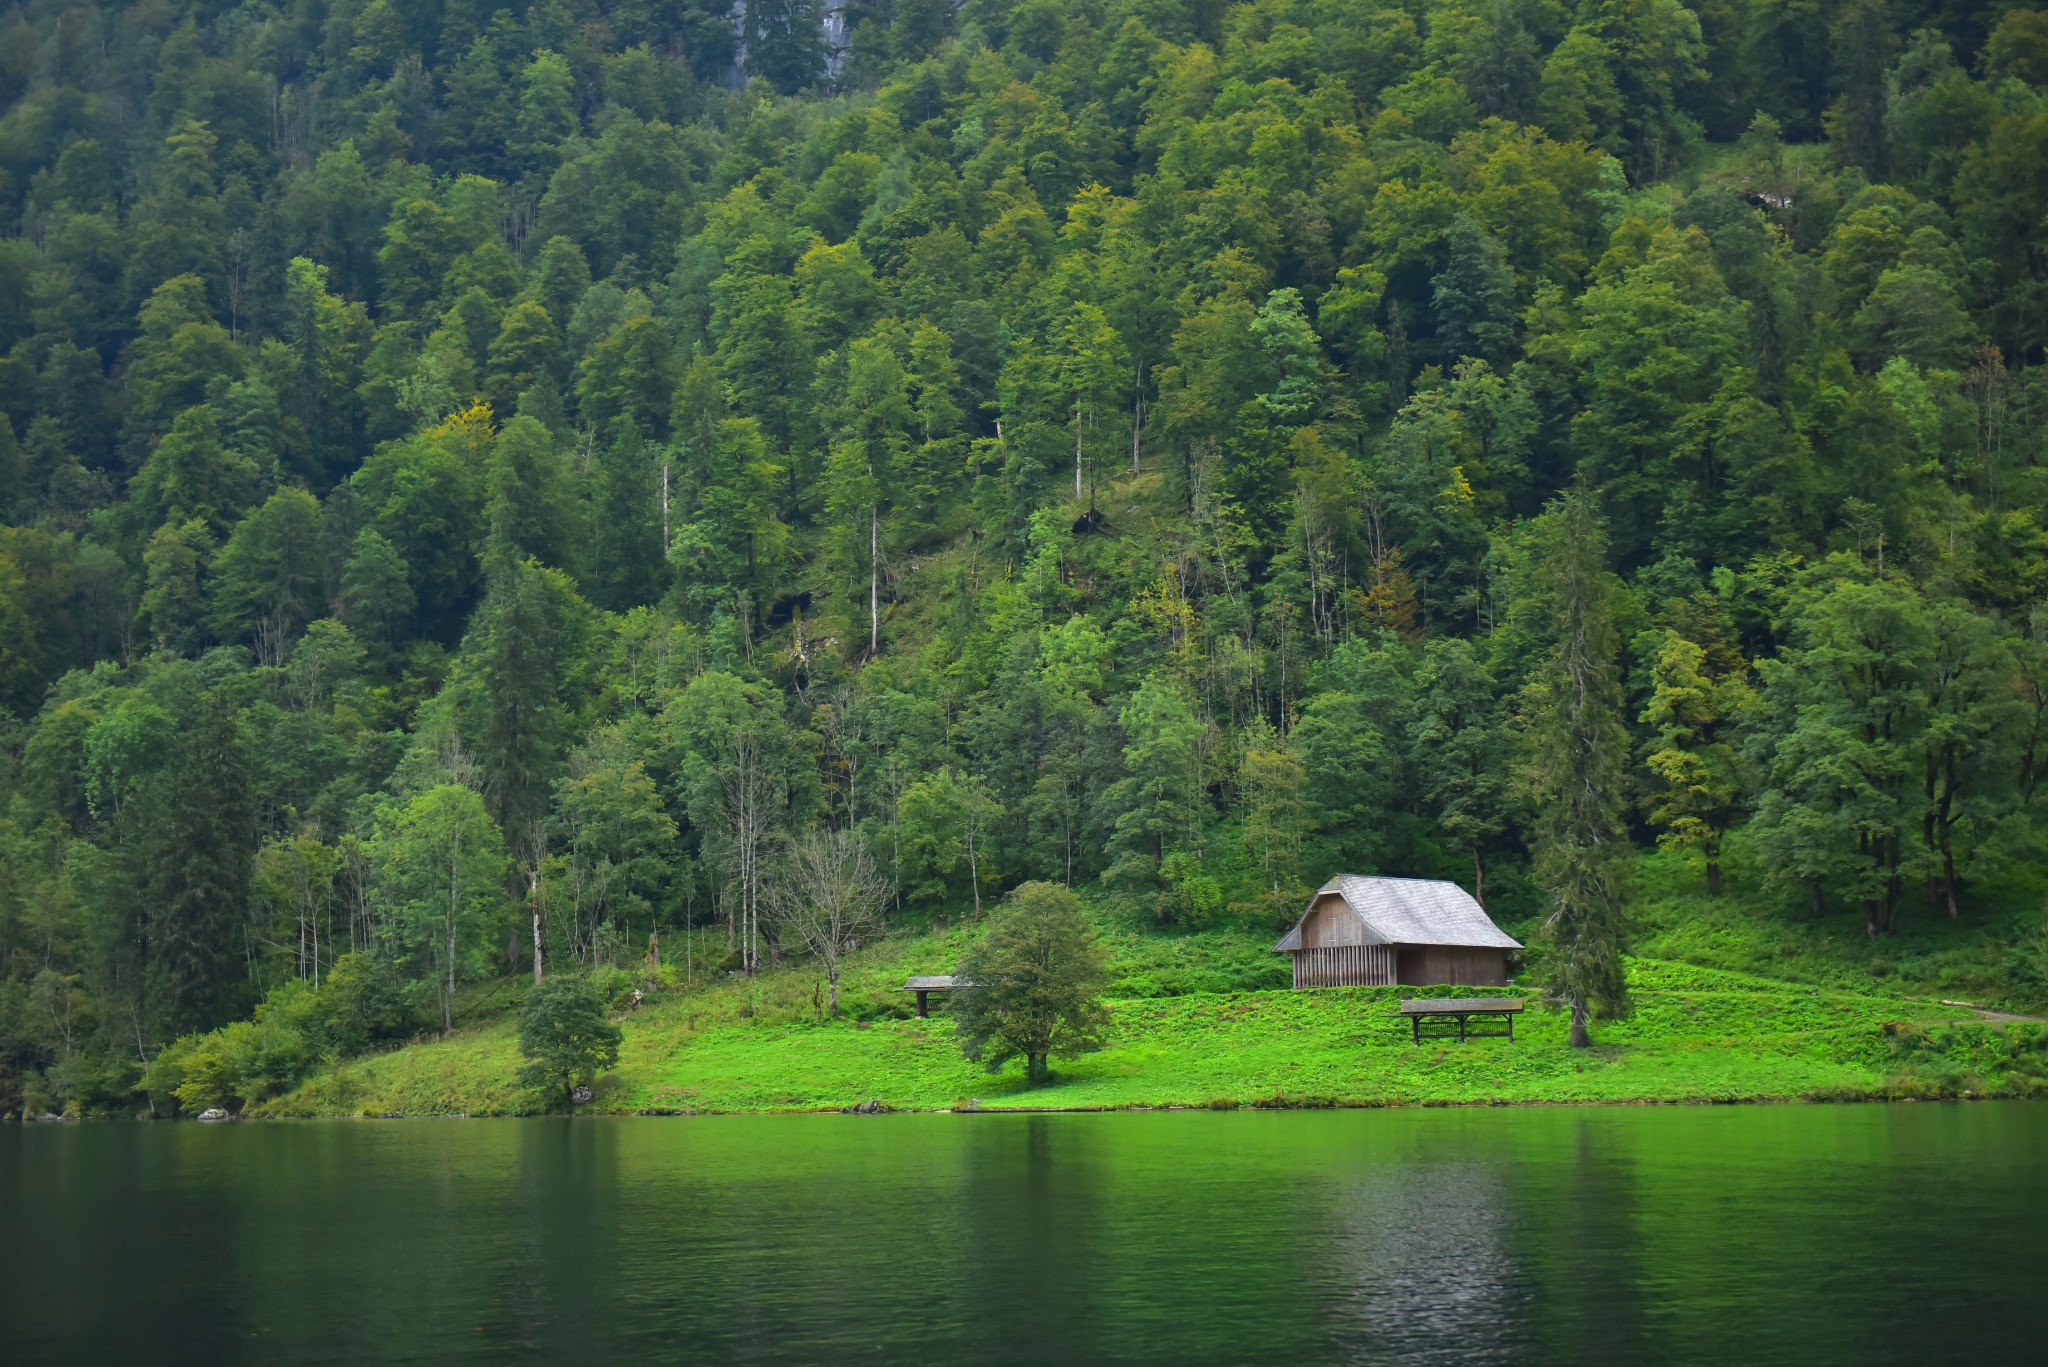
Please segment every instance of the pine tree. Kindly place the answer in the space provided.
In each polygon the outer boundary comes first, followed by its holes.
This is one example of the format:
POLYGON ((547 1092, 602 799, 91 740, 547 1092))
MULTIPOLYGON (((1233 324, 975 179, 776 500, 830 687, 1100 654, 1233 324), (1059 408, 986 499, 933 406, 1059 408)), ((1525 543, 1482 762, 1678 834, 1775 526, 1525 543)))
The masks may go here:
POLYGON ((153 1038, 162 1041, 193 1030, 211 1028, 235 1015, 244 968, 239 935, 241 915, 248 901, 255 843, 255 822, 249 799, 249 773, 234 702, 218 692, 203 696, 153 794, 141 847, 148 947, 146 955, 147 1020, 153 1038))
POLYGON ((498 567, 474 634, 476 686, 472 699, 472 729, 483 774, 485 795, 494 821, 515 840, 521 839, 545 814, 568 735, 567 685, 571 662, 578 658, 578 630, 583 606, 565 575, 528 560, 498 567))
POLYGON ((1531 791, 1538 809, 1534 843, 1536 877, 1549 903, 1542 935, 1548 955, 1548 990, 1570 1010, 1572 1047, 1587 1046, 1589 1017, 1622 1017, 1630 1010, 1623 957, 1628 944, 1622 861, 1628 852, 1624 817, 1627 738, 1622 719, 1613 610, 1605 562, 1606 536, 1589 491, 1576 487, 1556 501, 1541 520, 1535 539, 1540 594, 1556 633, 1549 660, 1533 690, 1531 791))
POLYGON ((357 534, 342 576, 340 607, 343 619, 357 638, 378 648, 392 647, 410 636, 416 605, 407 565, 395 546, 374 528, 365 528, 357 534))
POLYGON ((1500 245, 1467 215, 1460 214, 1447 236, 1448 261, 1432 282, 1432 302, 1439 340, 1447 358, 1479 357, 1498 362, 1512 345, 1516 282, 1500 245))

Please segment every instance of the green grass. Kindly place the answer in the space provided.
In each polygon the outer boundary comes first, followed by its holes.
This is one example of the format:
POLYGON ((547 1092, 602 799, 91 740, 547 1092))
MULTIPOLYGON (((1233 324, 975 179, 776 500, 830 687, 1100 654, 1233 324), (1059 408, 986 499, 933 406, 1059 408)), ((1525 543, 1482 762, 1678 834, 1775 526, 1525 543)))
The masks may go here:
MULTIPOLYGON (((786 1008, 807 1006, 810 975, 796 971, 674 994, 627 1014, 621 1065, 602 1080, 590 1109, 602 1112, 714 1113, 837 1109, 871 1099, 901 1110, 981 1106, 1110 1107, 1729 1101, 2031 1093, 2048 1077, 2040 1026, 1977 1023, 1967 1012, 1903 998, 1806 986, 1657 960, 1634 961, 1635 1016, 1600 1028, 1593 1050, 1572 1051, 1561 1015, 1533 1009, 1518 1022, 1517 1039, 1412 1043, 1396 1003, 1418 989, 1261 990, 1116 1000, 1111 1043, 1097 1054, 1057 1062, 1055 1084, 1028 1091, 1016 1066, 992 1076, 961 1059, 947 1018, 801 1020, 786 1008)), ((513 1024, 503 1017, 455 1036, 339 1065, 256 1114, 524 1114, 546 1103, 511 1081, 517 1062, 513 1024)))
MULTIPOLYGON (((1018 1064, 993 1076, 961 1058, 946 1016, 915 1020, 903 977, 951 970, 977 931, 961 926, 895 934, 853 956, 842 983, 842 1017, 824 1020, 822 978, 802 963, 744 981, 703 969, 704 949, 723 955, 722 937, 702 935, 694 977, 625 1012, 621 1065, 598 1084, 593 1111, 713 1113, 837 1109, 873 1099, 891 1108, 1219 1106, 1735 1101, 2048 1094, 2048 1026, 1986 1020, 1941 998, 2039 1013, 2048 958, 2035 875, 2026 872, 1953 925, 1916 905, 1904 909, 1898 933, 1869 941, 1853 911, 1814 920, 1765 901, 1739 847, 1730 852, 1728 895, 1707 899, 1697 867, 1660 854, 1642 860, 1634 890, 1633 1017, 1596 1026, 1592 1050, 1569 1049, 1563 1017, 1540 1007, 1533 987, 1515 1039, 1412 1044, 1396 1003, 1427 988, 1287 990, 1288 973, 1268 934, 1239 930, 1184 934, 1126 925, 1107 930, 1114 1029, 1102 1052, 1055 1062, 1056 1082, 1027 1091, 1018 1064)), ((523 988, 512 981, 476 988, 457 1034, 330 1066, 291 1093, 250 1109, 269 1115, 514 1114, 541 1110, 548 1100, 518 1086, 514 1011, 523 988)))
POLYGON ((1649 956, 1759 974, 1774 979, 1868 993, 1956 1000, 2024 1013, 2048 1013, 2048 923, 2043 919, 2044 890, 2041 872, 2031 867, 2010 868, 1999 882, 1983 887, 1956 923, 1930 909, 1924 897, 1909 895, 1899 911, 1896 931, 1873 938, 1866 935, 1860 911, 1837 907, 1816 920, 1801 907, 1775 905, 1762 896, 1740 832, 1731 843, 1727 895, 1709 899, 1697 864, 1655 852, 1638 862, 1633 915, 1637 951, 1649 956))

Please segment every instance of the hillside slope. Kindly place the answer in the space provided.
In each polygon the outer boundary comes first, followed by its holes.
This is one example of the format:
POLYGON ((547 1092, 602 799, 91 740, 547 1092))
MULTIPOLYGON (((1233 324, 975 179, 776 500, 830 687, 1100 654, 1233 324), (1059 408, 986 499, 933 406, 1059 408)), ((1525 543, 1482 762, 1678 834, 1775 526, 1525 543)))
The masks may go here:
MULTIPOLYGON (((1905 1096, 2031 1095, 2048 1091, 2048 1032, 2039 1024, 1988 1024, 1971 1011, 1904 996, 1841 991, 1654 960, 1635 960, 1633 1018, 1601 1030, 1595 1050, 1573 1051, 1558 1013, 1530 1009, 1516 1025, 1516 1039, 1411 1043, 1409 1025, 1395 1014, 1398 1001, 1427 989, 1208 992, 1113 1001, 1114 1026, 1102 1052, 1059 1062, 1053 1085, 1028 1090, 1017 1065, 993 1076, 961 1059, 946 1016, 833 1021, 738 1018, 722 987, 681 993, 625 1014, 621 1064, 599 1082, 587 1111, 603 1114, 837 1110, 872 1100, 897 1110, 1027 1107, 1071 1108, 1819 1100, 1905 1096)), ((261 1116, 523 1114, 547 1108, 548 1100, 517 1085, 518 1050, 507 1018, 438 1040, 340 1065, 250 1112, 261 1116)), ((785 1011, 809 989, 808 974, 772 975, 757 991, 785 1011)))

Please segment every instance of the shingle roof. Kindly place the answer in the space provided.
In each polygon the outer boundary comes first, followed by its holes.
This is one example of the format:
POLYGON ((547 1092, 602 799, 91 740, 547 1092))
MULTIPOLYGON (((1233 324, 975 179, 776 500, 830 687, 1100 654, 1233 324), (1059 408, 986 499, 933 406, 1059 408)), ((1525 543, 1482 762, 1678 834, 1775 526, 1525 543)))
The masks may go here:
MULTIPOLYGON (((1499 929, 1472 895, 1450 881, 1339 874, 1319 889, 1315 897, 1337 892, 1363 923, 1368 943, 1518 949, 1522 945, 1499 929)), ((1274 946, 1276 952, 1301 949, 1301 924, 1298 920, 1294 928, 1274 946)))

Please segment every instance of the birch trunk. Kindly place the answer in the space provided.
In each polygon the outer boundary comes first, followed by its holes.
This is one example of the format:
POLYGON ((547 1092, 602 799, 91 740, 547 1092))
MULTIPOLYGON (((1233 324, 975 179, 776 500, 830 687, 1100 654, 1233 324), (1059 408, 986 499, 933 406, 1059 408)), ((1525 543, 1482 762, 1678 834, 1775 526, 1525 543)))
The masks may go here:
POLYGON ((538 868, 530 871, 530 883, 529 890, 532 931, 533 982, 537 987, 543 982, 543 963, 538 868))
POLYGON ((1141 358, 1135 365, 1132 437, 1131 442, 1131 471, 1134 475, 1140 472, 1140 455, 1142 424, 1144 406, 1143 397, 1143 376, 1144 364, 1141 358))
POLYGON ((459 835, 451 840, 450 881, 448 907, 446 917, 446 948, 445 975, 442 994, 444 1036, 452 1032, 452 998, 454 987, 456 936, 456 916, 459 885, 459 861, 460 841, 459 835))

